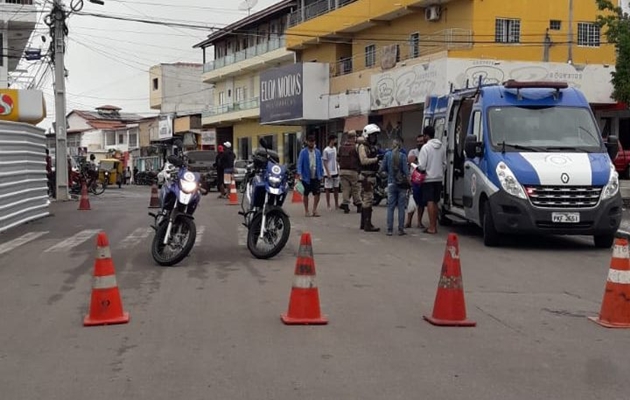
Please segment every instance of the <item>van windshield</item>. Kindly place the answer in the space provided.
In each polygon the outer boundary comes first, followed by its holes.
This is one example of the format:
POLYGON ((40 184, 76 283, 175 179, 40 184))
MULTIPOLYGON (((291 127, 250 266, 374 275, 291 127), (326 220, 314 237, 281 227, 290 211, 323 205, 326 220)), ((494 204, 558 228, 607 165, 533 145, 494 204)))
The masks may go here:
POLYGON ((213 163, 216 159, 216 152, 208 150, 204 151, 205 150, 201 150, 199 151, 190 151, 186 153, 186 154, 190 161, 195 162, 211 162, 213 163))
POLYGON ((601 141, 599 131, 589 110, 583 108, 561 107, 495 107, 490 109, 488 115, 489 133, 493 146, 504 151, 578 151, 595 152, 601 150, 601 141))

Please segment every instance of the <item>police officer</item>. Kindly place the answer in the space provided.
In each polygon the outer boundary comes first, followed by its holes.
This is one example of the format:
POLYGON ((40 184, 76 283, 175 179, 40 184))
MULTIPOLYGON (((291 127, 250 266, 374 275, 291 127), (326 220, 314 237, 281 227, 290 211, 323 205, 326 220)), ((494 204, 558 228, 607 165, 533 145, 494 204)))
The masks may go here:
POLYGON ((377 146, 378 136, 380 129, 376 124, 370 124, 364 127, 362 135, 365 140, 359 146, 358 150, 360 163, 360 175, 359 179, 362 184, 362 191, 361 195, 362 205, 362 212, 360 229, 366 232, 377 232, 381 229, 373 226, 371 221, 372 215, 372 208, 374 196, 374 186, 376 182, 376 175, 379 169, 379 162, 383 155, 379 155, 377 146))

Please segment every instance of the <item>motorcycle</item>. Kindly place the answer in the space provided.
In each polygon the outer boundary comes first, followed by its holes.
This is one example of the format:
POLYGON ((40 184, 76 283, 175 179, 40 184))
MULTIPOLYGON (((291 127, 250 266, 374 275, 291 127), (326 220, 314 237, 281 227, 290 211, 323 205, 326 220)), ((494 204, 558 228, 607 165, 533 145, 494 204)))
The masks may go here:
MULTIPOLYGON (((199 203, 201 196, 208 193, 200 185, 200 175, 187 169, 187 156, 172 155, 167 158, 168 162, 160 174, 164 182, 161 189, 161 209, 157 214, 149 213, 155 220, 154 225, 151 226, 156 232, 151 245, 151 254, 156 263, 163 266, 172 266, 180 262, 189 254, 193 247, 196 239, 196 227, 193 215, 199 203)), ((176 145, 180 150, 184 145, 176 141, 176 145)))
POLYGON ((248 229, 247 246, 251 254, 258 259, 269 259, 278 254, 284 247, 288 241, 291 227, 289 218, 282 206, 288 193, 288 175, 286 166, 280 165, 277 153, 270 151, 267 143, 261 138, 260 143, 262 149, 257 149, 254 155, 253 163, 248 166, 245 178, 245 196, 242 196, 240 215, 244 217, 245 222, 242 224, 248 229), (245 198, 248 202, 248 209, 245 208, 245 198))
POLYGON ((384 198, 387 202, 387 188, 388 184, 387 179, 387 172, 376 173, 376 182, 374 186, 373 193, 373 206, 378 206, 384 198))

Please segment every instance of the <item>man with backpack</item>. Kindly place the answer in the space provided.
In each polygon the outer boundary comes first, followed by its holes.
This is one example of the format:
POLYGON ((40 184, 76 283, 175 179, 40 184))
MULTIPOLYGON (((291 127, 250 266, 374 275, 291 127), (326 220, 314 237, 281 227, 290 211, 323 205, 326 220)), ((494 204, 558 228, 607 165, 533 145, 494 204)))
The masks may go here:
POLYGON ((388 184, 387 188, 388 194, 387 227, 387 236, 393 235, 393 226, 394 212, 397 207, 398 210, 398 235, 402 236, 406 234, 404 230, 405 218, 405 212, 407 204, 407 193, 410 188, 409 177, 409 170, 405 154, 401 150, 401 145, 398 139, 392 140, 392 149, 385 154, 384 159, 379 172, 385 171, 388 176, 388 184))

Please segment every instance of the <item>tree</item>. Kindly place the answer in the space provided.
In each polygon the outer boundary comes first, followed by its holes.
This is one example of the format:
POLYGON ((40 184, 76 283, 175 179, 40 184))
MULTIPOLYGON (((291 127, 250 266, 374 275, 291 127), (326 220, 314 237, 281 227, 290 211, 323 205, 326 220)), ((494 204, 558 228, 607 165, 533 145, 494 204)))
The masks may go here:
POLYGON ((597 22, 599 26, 607 28, 605 35, 608 42, 615 45, 616 51, 616 60, 615 67, 616 71, 611 73, 612 77, 613 91, 612 98, 619 102, 630 104, 630 18, 628 14, 623 12, 622 8, 615 5, 609 0, 595 0, 599 10, 605 13, 597 16, 597 22))

